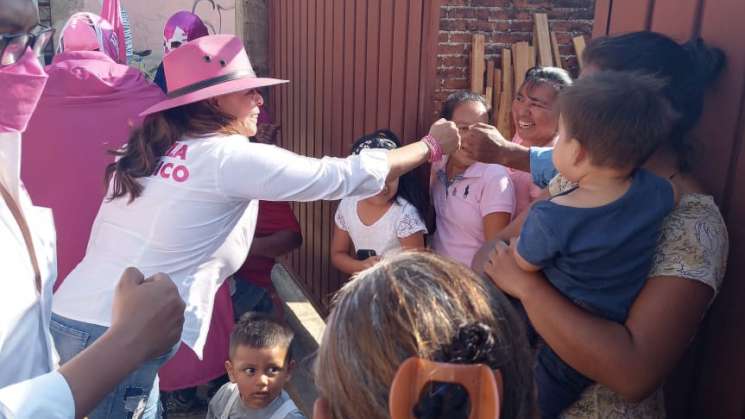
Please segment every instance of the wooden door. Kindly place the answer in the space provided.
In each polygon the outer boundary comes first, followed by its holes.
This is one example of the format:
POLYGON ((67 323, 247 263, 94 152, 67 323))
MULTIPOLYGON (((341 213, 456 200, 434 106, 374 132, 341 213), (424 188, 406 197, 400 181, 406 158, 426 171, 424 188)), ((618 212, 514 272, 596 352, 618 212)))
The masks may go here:
MULTIPOLYGON (((270 5, 270 59, 273 76, 291 80, 289 85, 273 89, 270 95, 271 113, 282 129, 282 146, 301 154, 312 156, 347 156, 355 138, 380 128, 390 128, 407 143, 425 134, 431 122, 435 72, 436 42, 439 20, 439 1, 408 0, 271 0, 270 5)), ((326 312, 329 296, 341 286, 345 278, 330 265, 329 251, 335 203, 319 202, 292 205, 302 227, 304 246, 289 257, 289 265, 318 308, 326 312)))
POLYGON ((699 35, 707 42, 724 50, 727 54, 728 64, 724 74, 707 97, 705 112, 695 134, 702 146, 696 162, 696 174, 714 196, 726 220, 730 236, 730 254, 727 275, 723 286, 696 340, 683 361, 666 385, 669 418, 745 418, 745 328, 742 323, 745 318, 745 280, 745 169, 745 44, 743 40, 743 23, 745 19, 745 3, 741 0, 597 0, 594 36, 599 36, 646 29, 664 33, 682 42, 699 35))

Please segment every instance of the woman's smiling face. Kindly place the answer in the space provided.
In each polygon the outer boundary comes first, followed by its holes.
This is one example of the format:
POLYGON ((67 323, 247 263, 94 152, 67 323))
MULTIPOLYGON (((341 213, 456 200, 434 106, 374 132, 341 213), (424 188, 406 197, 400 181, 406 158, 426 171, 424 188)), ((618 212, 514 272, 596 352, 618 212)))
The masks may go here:
POLYGON ((558 90, 549 83, 540 82, 536 83, 523 83, 512 104, 512 116, 516 131, 526 145, 537 146, 548 145, 555 137, 558 131, 559 112, 557 104, 558 90))

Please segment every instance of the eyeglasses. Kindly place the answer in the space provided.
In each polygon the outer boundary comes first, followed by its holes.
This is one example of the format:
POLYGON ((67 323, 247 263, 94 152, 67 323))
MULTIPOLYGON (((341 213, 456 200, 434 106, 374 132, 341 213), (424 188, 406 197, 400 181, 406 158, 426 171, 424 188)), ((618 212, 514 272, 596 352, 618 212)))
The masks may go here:
POLYGON ((30 32, 26 33, 0 34, 0 66, 4 66, 13 64, 22 59, 28 48, 31 48, 32 52, 38 56, 52 37, 54 33, 54 28, 37 24, 30 32))

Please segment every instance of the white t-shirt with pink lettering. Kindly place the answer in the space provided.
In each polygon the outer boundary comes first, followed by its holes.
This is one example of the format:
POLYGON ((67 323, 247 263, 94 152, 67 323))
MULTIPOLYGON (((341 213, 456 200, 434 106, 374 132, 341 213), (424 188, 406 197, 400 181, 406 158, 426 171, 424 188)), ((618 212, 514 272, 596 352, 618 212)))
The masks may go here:
POLYGON ((215 292, 224 280, 242 265, 253 239, 259 200, 288 201, 310 201, 320 199, 338 199, 348 196, 371 196, 382 190, 389 169, 385 150, 372 150, 344 159, 329 158, 315 159, 300 156, 277 147, 249 142, 244 136, 217 136, 179 141, 167 152, 150 176, 137 179, 145 187, 142 195, 131 203, 128 197, 103 202, 94 223, 84 259, 67 277, 53 299, 53 312, 65 318, 110 327, 114 289, 123 271, 130 266, 137 267, 147 276, 160 272, 170 274, 186 304, 186 318, 181 339, 201 355, 210 322, 215 292))

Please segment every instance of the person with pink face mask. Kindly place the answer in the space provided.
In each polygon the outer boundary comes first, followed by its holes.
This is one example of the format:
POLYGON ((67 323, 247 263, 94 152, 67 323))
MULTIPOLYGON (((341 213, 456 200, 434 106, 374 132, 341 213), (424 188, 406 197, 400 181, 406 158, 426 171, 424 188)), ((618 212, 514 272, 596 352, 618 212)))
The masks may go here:
POLYGON ((145 361, 164 352, 176 342, 182 328, 184 304, 170 278, 160 273, 146 279, 137 269, 127 268, 118 284, 112 307, 114 323, 105 337, 56 371, 57 356, 49 330, 51 312, 52 286, 56 274, 55 233, 49 209, 34 206, 20 180, 21 137, 45 87, 47 77, 37 57, 51 37, 53 29, 39 25, 35 3, 30 0, 0 0, 0 90, 3 94, 0 104, 0 262, 3 280, 0 285, 0 418, 82 418, 118 382, 145 361))
POLYGON ((164 98, 163 93, 138 70, 116 62, 119 52, 111 24, 100 16, 90 13, 75 13, 67 22, 62 31, 57 55, 46 69, 49 79, 24 136, 22 177, 34 202, 52 209, 57 229, 58 278, 55 289, 83 257, 93 221, 105 193, 103 175, 107 164, 113 162, 113 157, 108 151, 118 148, 126 142, 130 127, 141 122, 140 112, 164 98), (48 179, 50 173, 54 173, 55 181, 52 185, 48 179))
MULTIPOLYGON (((167 54, 185 43, 209 34, 207 27, 197 15, 187 11, 179 11, 170 17, 166 23, 164 29, 164 54, 167 54)), ((163 92, 166 92, 166 81, 163 64, 162 62, 156 72, 154 79, 154 83, 160 87, 163 92)))

